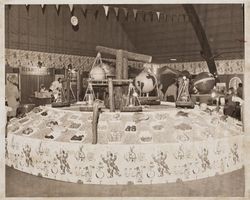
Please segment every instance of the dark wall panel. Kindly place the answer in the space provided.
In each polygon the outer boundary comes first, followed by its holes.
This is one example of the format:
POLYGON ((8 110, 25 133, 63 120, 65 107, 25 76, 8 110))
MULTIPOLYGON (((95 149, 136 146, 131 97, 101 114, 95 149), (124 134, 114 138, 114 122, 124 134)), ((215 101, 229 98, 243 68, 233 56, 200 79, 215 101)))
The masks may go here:
POLYGON ((9 31, 5 34, 8 34, 8 37, 5 38, 10 40, 5 44, 8 44, 10 48, 18 48, 19 46, 19 39, 20 35, 18 34, 19 32, 19 12, 20 8, 16 6, 11 6, 9 10, 7 10, 6 15, 10 16, 9 17, 9 19, 8 28, 5 29, 9 31))
POLYGON ((23 104, 27 103, 31 103, 30 99, 30 95, 31 96, 33 92, 37 91, 38 85, 38 76, 26 75, 21 75, 21 89, 22 87, 21 92, 21 101, 23 104))
POLYGON ((46 5, 43 11, 40 5, 30 5, 28 11, 24 5, 11 5, 10 8, 6 5, 6 18, 8 21, 6 24, 6 48, 13 48, 38 51, 78 55, 95 56, 96 54, 95 47, 98 45, 104 45, 109 47, 125 49, 131 51, 135 50, 134 46, 131 42, 131 40, 123 29, 118 20, 116 19, 114 11, 110 11, 108 19, 105 16, 103 8, 100 6, 89 6, 86 17, 83 14, 79 5, 74 6, 74 15, 78 16, 79 24, 78 30, 73 28, 70 21, 71 15, 68 5, 61 5, 59 13, 58 14, 54 5, 46 5))
POLYGON ((35 75, 21 75, 21 103, 23 104, 32 103, 31 95, 34 95, 34 92, 39 90, 39 86, 41 86, 41 84, 44 84, 47 89, 49 88, 51 84, 54 80, 54 72, 50 75, 39 76, 35 75))
POLYGON ((21 6, 20 9, 19 17, 20 25, 19 23, 20 27, 20 37, 19 35, 20 40, 20 44, 23 48, 25 50, 29 49, 29 32, 28 23, 27 23, 29 19, 29 17, 27 13, 26 8, 25 6, 21 6))

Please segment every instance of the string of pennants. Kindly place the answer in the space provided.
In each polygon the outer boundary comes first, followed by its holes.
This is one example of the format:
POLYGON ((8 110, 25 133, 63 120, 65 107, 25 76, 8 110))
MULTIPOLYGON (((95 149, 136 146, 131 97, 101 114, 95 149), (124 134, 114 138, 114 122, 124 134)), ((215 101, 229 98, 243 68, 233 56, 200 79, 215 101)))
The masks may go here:
MULTIPOLYGON (((116 16, 118 19, 119 14, 121 11, 124 12, 126 19, 128 19, 128 15, 132 10, 134 19, 138 19, 137 18, 139 12, 144 14, 144 18, 145 16, 145 14, 151 14, 151 20, 153 20, 153 17, 154 13, 157 17, 158 22, 160 20, 160 16, 162 16, 162 19, 166 21, 170 19, 170 20, 175 21, 173 20, 182 21, 188 21, 188 17, 185 13, 177 14, 170 14, 165 12, 159 11, 144 10, 136 9, 130 9, 123 7, 119 7, 104 5, 100 5, 104 10, 105 16, 108 17, 109 15, 110 10, 113 9, 116 16)), ((87 6, 89 5, 81 5, 81 9, 85 17, 86 17, 87 10, 87 6)), ((68 6, 72 16, 73 16, 74 6, 73 4, 68 4, 68 6)), ((61 5, 57 4, 55 5, 57 12, 58 14, 59 12, 60 6, 61 5)), ((45 4, 40 4, 41 7, 44 12, 45 6, 45 4)), ((27 9, 29 8, 29 4, 25 4, 25 5, 27 9)))

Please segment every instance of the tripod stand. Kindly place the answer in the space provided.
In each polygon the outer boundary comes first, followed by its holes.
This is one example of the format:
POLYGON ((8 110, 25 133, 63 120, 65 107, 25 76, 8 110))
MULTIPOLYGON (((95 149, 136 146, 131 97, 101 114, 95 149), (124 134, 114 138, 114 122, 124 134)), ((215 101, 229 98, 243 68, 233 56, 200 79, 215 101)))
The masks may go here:
MULTIPOLYGON (((73 95, 74 101, 76 101, 76 98, 74 92, 72 88, 72 83, 70 81, 69 87, 72 97, 73 95)), ((69 93, 69 95, 70 95, 70 94, 69 93)))
POLYGON ((89 82, 88 85, 88 87, 87 87, 83 101, 87 101, 89 105, 92 105, 94 100, 95 100, 95 96, 93 88, 92 83, 89 82))
POLYGON ((138 102, 139 106, 140 104, 141 106, 140 101, 138 97, 138 94, 136 93, 135 88, 132 82, 130 81, 128 89, 128 94, 126 100, 126 105, 124 106, 130 106, 128 107, 136 106, 136 105, 138 102), (137 101, 137 103, 135 102, 137 101))
POLYGON ((178 94, 176 102, 176 107, 189 107, 193 108, 194 106, 194 104, 191 99, 189 92, 189 79, 188 79, 184 76, 180 81, 179 83, 178 94))

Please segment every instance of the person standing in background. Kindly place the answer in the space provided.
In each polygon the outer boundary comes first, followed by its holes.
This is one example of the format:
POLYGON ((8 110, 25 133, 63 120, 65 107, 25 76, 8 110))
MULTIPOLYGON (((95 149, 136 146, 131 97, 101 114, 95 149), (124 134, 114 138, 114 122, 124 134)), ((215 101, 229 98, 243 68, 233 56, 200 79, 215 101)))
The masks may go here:
POLYGON ((41 83, 40 90, 41 94, 42 93, 46 92, 46 88, 43 83, 42 85, 41 83))
POLYGON ((19 106, 19 100, 20 96, 19 91, 17 85, 18 84, 16 78, 16 76, 12 75, 11 75, 7 78, 7 82, 5 88, 6 98, 8 106, 11 108, 11 111, 8 111, 7 115, 9 118, 14 117, 16 117, 16 113, 17 109, 19 106))
POLYGON ((175 81, 173 84, 172 84, 168 87, 164 96, 165 101, 174 102, 176 101, 177 93, 177 89, 178 89, 175 81))
POLYGON ((227 115, 239 120, 241 120, 241 105, 243 104, 243 100, 240 98, 236 96, 234 88, 229 88, 228 94, 226 96, 226 103, 224 107, 224 115, 227 115))
POLYGON ((8 113, 12 111, 12 108, 8 106, 8 103, 6 97, 5 98, 5 138, 7 138, 7 132, 8 122, 9 120, 8 113))
POLYGON ((62 82, 62 78, 57 78, 59 79, 52 82, 50 87, 49 90, 51 93, 52 91, 52 102, 57 102, 61 101, 63 87, 62 82))
POLYGON ((238 84, 237 92, 237 96, 241 98, 242 100, 243 98, 243 84, 241 83, 238 84))
POLYGON ((160 101, 164 101, 164 93, 162 92, 163 86, 162 84, 159 84, 158 89, 158 95, 160 99, 160 101))

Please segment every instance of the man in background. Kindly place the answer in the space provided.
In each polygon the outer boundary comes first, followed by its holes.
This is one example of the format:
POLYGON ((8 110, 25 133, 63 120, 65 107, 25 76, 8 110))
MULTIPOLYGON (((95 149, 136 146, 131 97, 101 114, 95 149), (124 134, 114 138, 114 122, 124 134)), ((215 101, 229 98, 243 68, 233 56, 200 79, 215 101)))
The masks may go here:
POLYGON ((12 109, 10 110, 9 110, 7 114, 8 118, 15 117, 16 117, 16 113, 17 109, 19 106, 19 100, 20 96, 19 91, 17 86, 18 82, 16 76, 12 75, 11 75, 7 78, 7 82, 5 87, 6 97, 7 105, 12 109))

